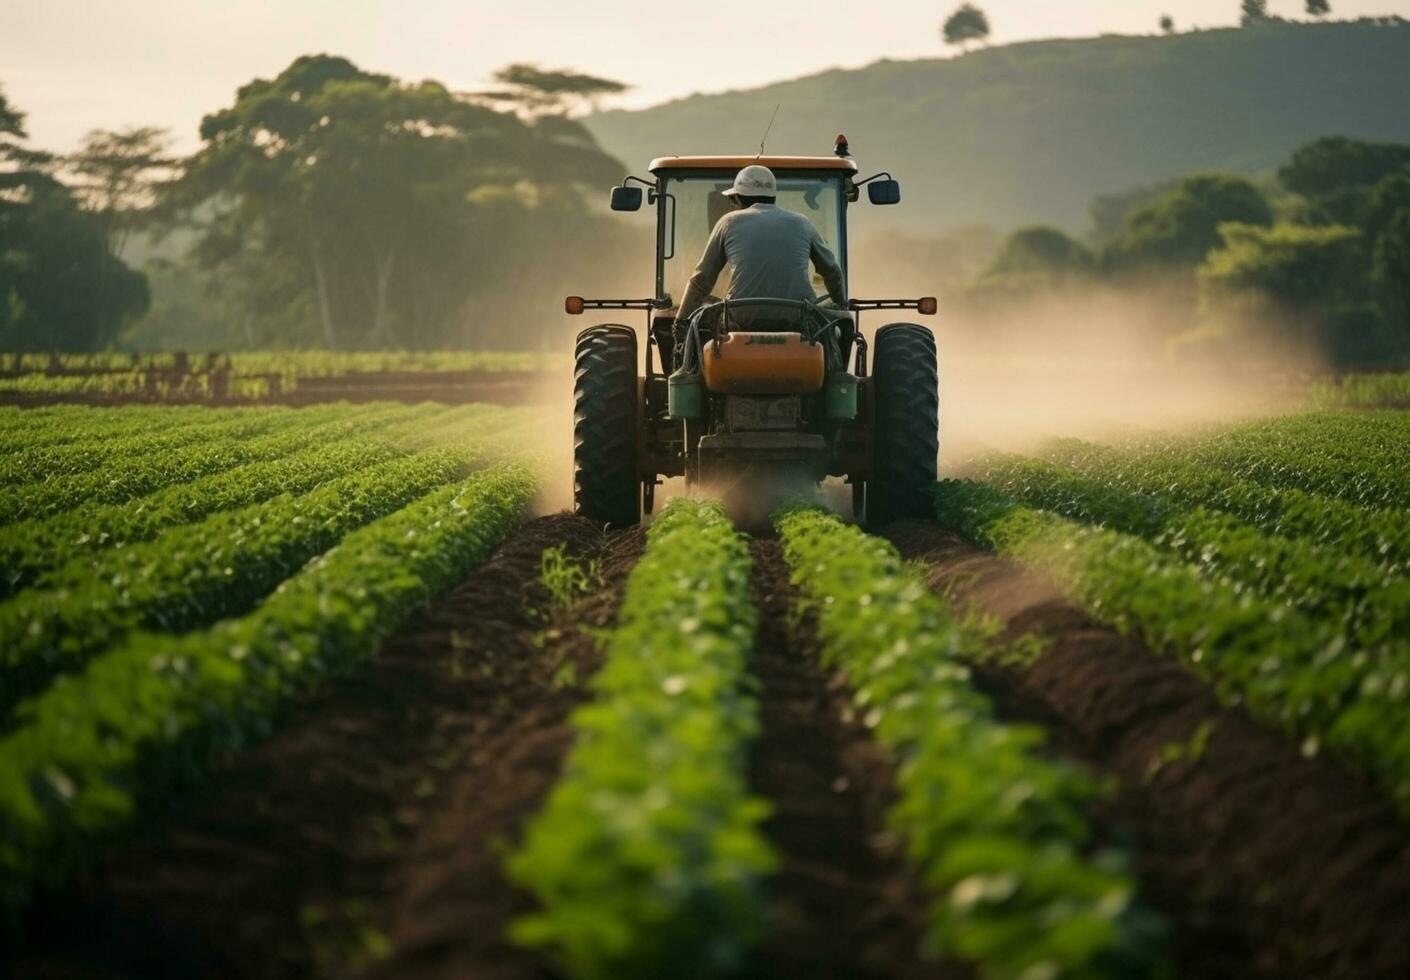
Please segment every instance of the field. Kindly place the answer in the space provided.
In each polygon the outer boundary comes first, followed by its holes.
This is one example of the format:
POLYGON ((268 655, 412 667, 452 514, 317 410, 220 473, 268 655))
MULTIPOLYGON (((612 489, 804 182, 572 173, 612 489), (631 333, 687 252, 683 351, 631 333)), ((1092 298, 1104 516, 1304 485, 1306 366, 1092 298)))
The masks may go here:
POLYGON ((549 370, 560 366, 552 356, 521 352, 411 352, 245 351, 226 354, 19 354, 0 354, 0 405, 34 406, 58 403, 112 405, 136 402, 222 405, 263 404, 303 405, 330 401, 427 400, 459 404, 476 401, 519 405, 533 396, 532 387, 549 370))
MULTIPOLYGON (((934 490, 934 517, 865 530, 810 501, 796 501, 747 534, 710 498, 673 498, 642 528, 612 529, 554 510, 549 464, 525 449, 553 421, 539 408, 483 404, 164 405, 0 407, 0 890, 4 973, 34 977, 578 977, 1386 978, 1410 976, 1410 429, 1405 380, 1352 379, 1316 390, 1309 411, 1176 433, 1143 432, 1107 442, 1055 439, 1022 454, 987 452, 949 468, 934 490)), ((233 376, 293 371, 302 386, 320 367, 250 361, 233 376)), ((97 377, 127 364, 55 365, 97 377)), ((439 369, 374 363, 366 373, 439 369)))

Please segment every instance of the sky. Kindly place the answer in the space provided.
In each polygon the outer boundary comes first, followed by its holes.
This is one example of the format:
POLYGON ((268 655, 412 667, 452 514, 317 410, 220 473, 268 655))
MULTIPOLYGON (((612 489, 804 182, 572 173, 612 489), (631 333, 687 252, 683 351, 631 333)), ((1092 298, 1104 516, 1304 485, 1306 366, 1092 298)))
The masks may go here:
MULTIPOLYGON (((60 152, 71 150, 90 129, 150 124, 170 128, 178 150, 194 150, 201 116, 233 102, 236 88, 256 77, 272 77, 301 53, 344 54, 362 67, 414 80, 433 77, 458 90, 481 90, 494 69, 517 60, 574 69, 626 81, 634 88, 615 105, 639 107, 698 92, 745 88, 838 66, 857 67, 885 58, 904 59, 944 56, 937 25, 959 3, 894 0, 870 5, 848 0, 718 0, 714 3, 629 0, 158 0, 0 0, 0 82, 12 105, 25 112, 32 145, 60 152)), ((994 44, 1038 38, 1155 32, 1160 15, 1169 13, 1180 29, 1233 25, 1238 19, 1239 0, 1068 0, 1064 3, 976 0, 989 16, 994 44)), ((1410 0, 1332 0, 1334 16, 1410 15, 1410 0)), ((1303 0, 1270 0, 1276 15, 1302 17, 1303 0)))

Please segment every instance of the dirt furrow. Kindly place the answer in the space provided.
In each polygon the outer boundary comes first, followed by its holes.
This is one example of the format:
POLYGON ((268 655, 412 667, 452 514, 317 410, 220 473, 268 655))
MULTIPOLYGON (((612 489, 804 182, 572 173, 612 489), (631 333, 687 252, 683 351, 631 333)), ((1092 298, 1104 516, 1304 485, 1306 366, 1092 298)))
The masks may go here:
POLYGON ((794 595, 787 568, 777 541, 755 541, 754 591, 761 615, 752 668, 760 683, 761 736, 751 757, 750 780, 753 791, 769 800, 775 811, 763 829, 782 859, 780 870, 771 880, 770 911, 756 976, 774 978, 930 978, 968 975, 963 969, 922 961, 918 956, 924 928, 925 901, 906 868, 900 842, 885 829, 885 812, 894 799, 893 769, 886 754, 852 713, 849 692, 840 677, 830 677, 820 663, 814 630, 807 620, 791 627, 794 595))
MULTIPOLYGON (((536 642, 546 595, 538 580, 542 551, 561 543, 572 556, 596 556, 604 546, 602 530, 584 519, 563 515, 535 520, 511 538, 494 557, 385 644, 373 662, 354 675, 332 682, 269 740, 238 755, 199 797, 151 828, 140 840, 109 855, 72 889, 31 910, 24 959, 11 964, 14 976, 133 978, 165 977, 274 978, 324 975, 387 956, 388 920, 393 940, 413 940, 385 910, 417 883, 429 862, 484 864, 495 831, 552 781, 565 736, 553 729, 581 696, 574 684, 561 682, 559 652, 536 642), (447 820, 459 821, 459 854, 441 855, 425 840, 448 840, 447 820)), ((495 865, 479 879, 502 921, 516 900, 505 882, 491 879, 495 865)), ((585 668, 592 644, 565 642, 562 654, 585 668)), ((485 925, 489 913, 469 921, 462 938, 485 925)), ((465 909, 449 906, 424 931, 465 909)))
MULTIPOLYGON (((508 645, 495 644, 496 668, 514 673, 516 683, 470 705, 477 720, 474 732, 461 742, 461 762, 434 801, 412 843, 386 883, 388 890, 374 916, 390 939, 390 955, 354 975, 392 980, 462 980, 515 980, 553 975, 543 958, 512 945, 505 936, 512 918, 531 909, 531 899, 510 884, 502 872, 503 850, 520 835, 525 821, 537 811, 558 777, 574 736, 568 716, 588 695, 584 682, 601 662, 595 634, 615 622, 628 575, 644 550, 644 533, 637 528, 615 536, 601 552, 600 586, 543 634, 520 630, 508 645)), ((465 628, 473 631, 477 611, 467 608, 465 628)))
POLYGON ((1410 973, 1410 833, 1387 801, 1368 784, 1324 758, 1304 756, 1295 740, 1255 724, 1242 711, 1221 708, 1207 684, 1175 663, 1095 621, 1058 594, 1048 581, 993 555, 979 552, 930 522, 905 522, 888 530, 903 555, 927 563, 930 584, 963 610, 973 607, 1003 622, 996 648, 1030 634, 1040 640, 1043 651, 1026 664, 981 667, 975 675, 1006 716, 1036 721, 1052 731, 1056 746, 1117 777, 1118 791, 1107 816, 1129 831, 1148 898, 1175 924, 1175 961, 1183 978, 1404 978, 1410 973))

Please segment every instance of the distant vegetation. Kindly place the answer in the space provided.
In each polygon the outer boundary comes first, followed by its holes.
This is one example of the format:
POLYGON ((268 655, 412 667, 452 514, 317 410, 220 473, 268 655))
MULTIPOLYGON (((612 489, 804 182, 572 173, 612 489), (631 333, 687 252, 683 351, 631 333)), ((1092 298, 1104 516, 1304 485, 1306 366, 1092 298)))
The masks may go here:
MULTIPOLYGON (((752 92, 690 98, 645 111, 587 114, 624 83, 521 63, 503 68, 490 91, 457 94, 436 81, 407 82, 326 54, 300 57, 272 79, 254 79, 201 121, 201 147, 185 160, 172 157, 168 133, 143 126, 90 133, 78 153, 61 158, 27 146, 22 111, 0 98, 0 350, 216 349, 541 349, 557 343, 557 295, 582 289, 639 292, 648 273, 649 236, 591 203, 610 184, 657 153, 722 151, 756 145, 763 122, 752 109, 777 98, 783 107, 768 143, 772 151, 826 152, 833 133, 847 131, 865 167, 892 170, 906 187, 903 207, 857 213, 856 282, 876 271, 920 270, 924 287, 979 306, 1094 283, 1155 289, 1184 332, 1239 311, 1241 320, 1286 323, 1341 363, 1368 363, 1401 346, 1409 318, 1410 218, 1403 141, 1410 140, 1410 114, 1397 94, 1410 90, 1410 23, 1397 19, 1309 25, 1258 17, 1247 29, 1041 42, 974 51, 959 57, 833 71, 752 92)), ((941 25, 944 39, 962 45, 988 36, 984 12, 965 3, 941 25)))
POLYGON ((1098 199, 1097 222, 1104 230, 1084 243, 1051 226, 1029 226, 1012 233, 963 298, 971 304, 988 305, 1099 286, 1132 286, 1185 313, 1185 323, 1205 322, 1202 330, 1220 343, 1262 341, 1274 345, 1297 344, 1340 366, 1382 366, 1410 359, 1410 145, 1371 143, 1338 137, 1321 139, 1298 149, 1280 170, 1271 196, 1242 177, 1214 174, 1192 174, 1161 190, 1098 199), (1116 210, 1126 208, 1116 228, 1116 210))
POLYGON ((25 148, 22 113, 0 100, 0 226, 6 246, 0 254, 0 348, 7 350, 101 350, 121 340, 136 346, 196 349, 298 345, 337 348, 537 347, 547 309, 522 309, 568 275, 589 280, 602 274, 621 226, 590 213, 581 190, 606 186, 623 170, 569 114, 626 87, 612 80, 518 64, 501 70, 494 91, 462 95, 432 81, 412 83, 363 70, 342 57, 302 56, 272 80, 257 79, 239 89, 233 102, 201 120, 201 148, 186 160, 167 159, 165 133, 143 128, 90 135, 82 152, 66 159, 25 148), (146 276, 131 268, 145 259, 146 276))
POLYGON ((834 70, 753 90, 685 98, 647 110, 605 112, 584 120, 605 148, 637 171, 661 154, 753 150, 774 103, 782 105, 768 142, 775 152, 828 152, 833 133, 846 132, 864 169, 892 171, 903 184, 904 202, 885 217, 912 230, 933 232, 963 225, 988 224, 1006 230, 1039 221, 1080 232, 1092 198, 1115 190, 1158 183, 1197 171, 1265 172, 1280 165, 1294 149, 1322 136, 1337 134, 1372 140, 1410 141, 1410 117, 1402 94, 1410 91, 1410 23, 1395 19, 1317 24, 1268 21, 1251 27, 1156 36, 1055 40, 991 47, 953 58, 882 62, 857 70, 834 70))
POLYGON ((986 14, 972 4, 964 3, 944 21, 941 30, 945 44, 964 46, 971 41, 984 41, 989 37, 990 27, 986 14))
POLYGON ((103 180, 106 133, 88 141, 93 152, 78 155, 76 179, 67 185, 54 175, 60 162, 49 154, 26 147, 25 116, 0 93, 0 341, 7 349, 91 349, 112 342, 126 323, 146 310, 150 301, 147 279, 120 260, 123 230, 113 219, 112 188, 103 180))

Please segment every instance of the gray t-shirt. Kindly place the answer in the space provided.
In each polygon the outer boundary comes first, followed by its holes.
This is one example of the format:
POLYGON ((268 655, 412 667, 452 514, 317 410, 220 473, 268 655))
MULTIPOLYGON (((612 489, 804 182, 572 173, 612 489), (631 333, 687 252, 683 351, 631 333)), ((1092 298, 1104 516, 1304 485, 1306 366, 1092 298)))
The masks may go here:
POLYGON ((696 311, 710 295, 727 262, 732 269, 725 298, 773 298, 812 301, 816 297, 809 273, 809 264, 816 266, 831 299, 840 306, 846 306, 842 269, 813 224, 800 214, 769 204, 756 204, 727 214, 718 220, 682 299, 676 319, 683 321, 696 311))

